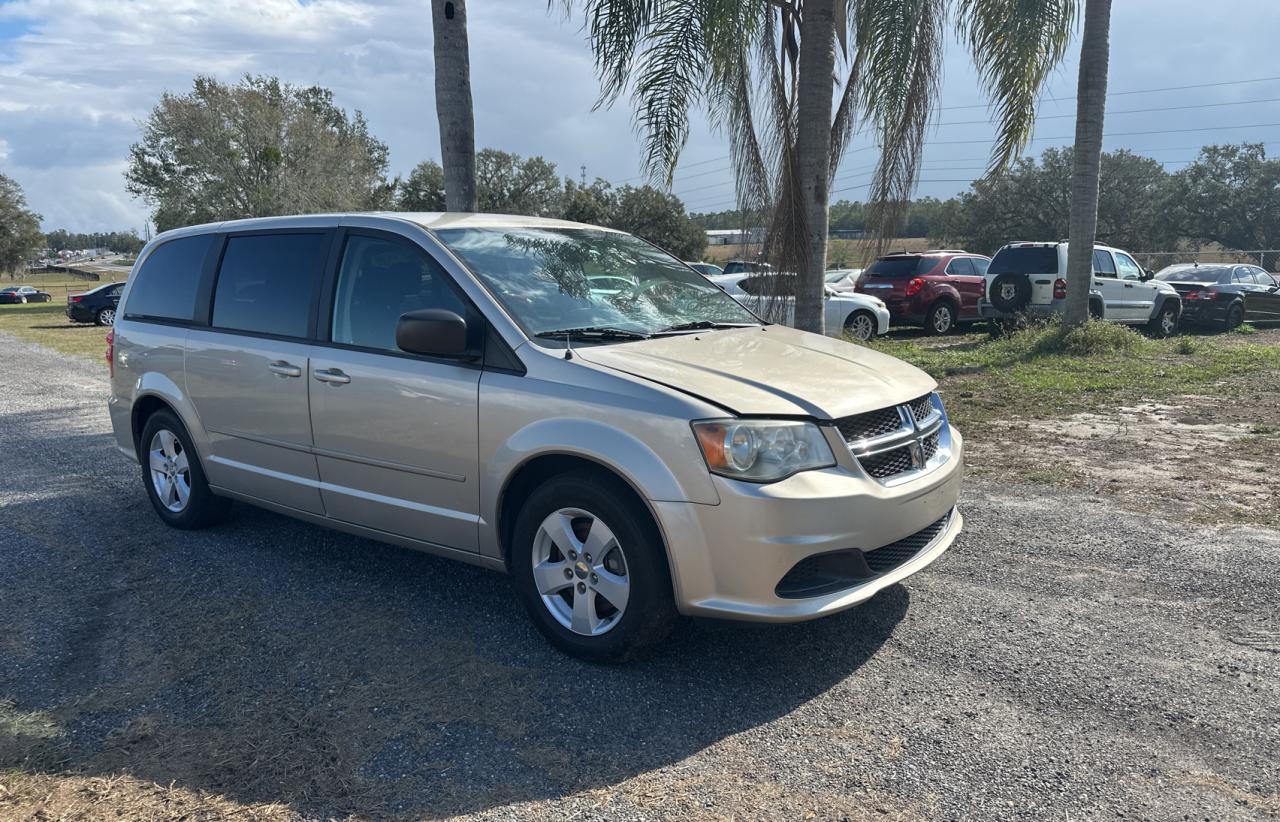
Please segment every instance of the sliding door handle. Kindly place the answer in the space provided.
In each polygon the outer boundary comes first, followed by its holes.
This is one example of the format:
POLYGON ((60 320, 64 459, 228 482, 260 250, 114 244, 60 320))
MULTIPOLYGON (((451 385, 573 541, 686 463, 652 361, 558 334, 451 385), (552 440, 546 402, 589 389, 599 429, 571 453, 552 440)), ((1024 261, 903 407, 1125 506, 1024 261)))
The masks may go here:
POLYGON ((268 370, 280 377, 298 378, 302 376, 302 368, 282 360, 271 362, 268 366, 268 370))

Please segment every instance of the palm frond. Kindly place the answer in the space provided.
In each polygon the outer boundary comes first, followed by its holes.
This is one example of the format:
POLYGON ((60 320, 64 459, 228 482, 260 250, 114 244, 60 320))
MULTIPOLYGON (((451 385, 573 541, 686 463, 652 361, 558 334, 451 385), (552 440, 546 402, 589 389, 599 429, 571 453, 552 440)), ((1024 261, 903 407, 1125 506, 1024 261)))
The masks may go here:
POLYGON ((882 152, 871 183, 868 200, 877 237, 883 238, 895 236, 916 181, 925 133, 939 90, 946 15, 945 0, 856 0, 855 36, 860 64, 858 81, 859 103, 873 123, 882 152))
POLYGON ((1036 97, 1047 75, 1065 56, 1078 16, 1078 0, 956 0, 960 30, 969 47, 983 85, 990 98, 998 122, 996 139, 988 169, 989 174, 1006 167, 1026 145, 1034 126, 1036 97))
POLYGON ((698 0, 667 0, 660 7, 640 45, 641 49, 635 68, 637 77, 632 94, 636 124, 644 135, 643 173, 665 186, 669 186, 680 154, 688 138, 690 108, 704 99, 709 70, 702 18, 704 4, 698 0))

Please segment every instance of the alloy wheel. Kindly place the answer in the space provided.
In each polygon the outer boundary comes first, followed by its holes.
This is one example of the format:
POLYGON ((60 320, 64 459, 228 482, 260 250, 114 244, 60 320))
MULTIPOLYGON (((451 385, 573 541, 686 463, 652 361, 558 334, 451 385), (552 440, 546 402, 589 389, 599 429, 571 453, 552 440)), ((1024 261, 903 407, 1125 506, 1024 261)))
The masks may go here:
POLYGON ((953 320, 950 306, 942 305, 935 309, 933 316, 933 327, 936 332, 940 334, 944 334, 951 329, 953 320))
POLYGON ((859 314, 851 319, 848 326, 848 330, 851 336, 860 341, 869 341, 874 335, 875 329, 871 318, 864 314, 859 314))
POLYGON ((1166 310, 1161 317, 1161 328, 1164 336, 1171 336, 1176 329, 1177 321, 1177 317, 1175 312, 1171 310, 1166 310))
POLYGON ((106 326, 113 326, 115 318, 116 310, 108 308, 101 311, 99 316, 101 325, 106 326))
POLYGON ((172 513, 180 513, 187 507, 191 493, 189 460, 181 442, 171 430, 159 429, 152 437, 149 450, 149 465, 153 489, 161 504, 172 513))
POLYGON ((532 555, 534 581, 544 606, 563 627, 581 636, 599 636, 617 626, 625 612, 631 589, 631 581, 622 547, 606 523, 589 512, 574 508, 562 508, 545 517, 535 536, 532 555))

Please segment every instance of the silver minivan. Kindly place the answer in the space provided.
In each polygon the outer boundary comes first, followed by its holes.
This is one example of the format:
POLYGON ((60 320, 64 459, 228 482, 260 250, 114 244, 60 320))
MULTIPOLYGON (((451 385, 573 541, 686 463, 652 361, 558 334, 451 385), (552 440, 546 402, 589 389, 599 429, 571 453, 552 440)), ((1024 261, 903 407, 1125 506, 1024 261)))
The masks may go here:
POLYGON ((763 322, 678 259, 626 233, 568 222, 496 215, 387 213, 266 218, 189 227, 161 234, 142 251, 123 294, 108 355, 112 369, 111 416, 119 448, 141 464, 144 486, 159 517, 177 529, 209 526, 237 499, 300 519, 506 572, 537 627, 561 650, 596 660, 623 658, 661 639, 681 615, 779 622, 812 619, 854 606, 937 560, 958 534, 961 445, 928 374, 890 357, 846 342, 763 322))

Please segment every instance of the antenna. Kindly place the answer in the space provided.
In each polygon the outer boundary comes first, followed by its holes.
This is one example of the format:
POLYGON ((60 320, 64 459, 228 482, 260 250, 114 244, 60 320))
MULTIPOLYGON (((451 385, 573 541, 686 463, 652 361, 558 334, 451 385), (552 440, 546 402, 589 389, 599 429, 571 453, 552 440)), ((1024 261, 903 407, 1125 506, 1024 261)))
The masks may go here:
POLYGON ((584 188, 586 185, 586 170, 587 168, 585 164, 580 165, 581 173, 581 183, 584 188))
POLYGON ((573 354, 571 346, 571 335, 566 334, 565 338, 566 346, 566 350, 564 356, 564 360, 570 360, 573 358, 573 354))

